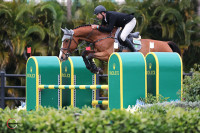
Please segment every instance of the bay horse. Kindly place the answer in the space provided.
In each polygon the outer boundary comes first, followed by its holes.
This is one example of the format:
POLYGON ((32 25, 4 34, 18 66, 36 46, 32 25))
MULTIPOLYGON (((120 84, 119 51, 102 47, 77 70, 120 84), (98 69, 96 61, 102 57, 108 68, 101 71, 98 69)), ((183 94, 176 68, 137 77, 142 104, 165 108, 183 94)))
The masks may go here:
MULTIPOLYGON (((112 53, 115 52, 114 48, 114 44, 115 34, 117 30, 115 27, 111 33, 106 33, 95 30, 91 28, 91 25, 83 25, 85 26, 80 26, 72 30, 65 29, 61 29, 64 33, 62 40, 62 45, 60 51, 59 57, 60 61, 67 60, 70 55, 78 49, 79 42, 84 40, 85 41, 90 43, 93 44, 94 49, 92 50, 87 50, 83 51, 82 56, 85 63, 87 69, 94 73, 100 73, 100 75, 103 71, 99 67, 98 69, 93 61, 93 57, 94 58, 104 61, 108 61, 109 58, 112 53)), ((154 42, 154 48, 150 50, 152 51, 150 52, 176 52, 180 54, 180 50, 176 44, 170 41, 161 41, 149 39, 141 39, 141 43, 142 47, 141 48, 138 52, 142 52, 144 56, 149 52, 150 48, 150 42, 154 42)), ((123 52, 131 52, 127 49, 122 51, 123 52)))

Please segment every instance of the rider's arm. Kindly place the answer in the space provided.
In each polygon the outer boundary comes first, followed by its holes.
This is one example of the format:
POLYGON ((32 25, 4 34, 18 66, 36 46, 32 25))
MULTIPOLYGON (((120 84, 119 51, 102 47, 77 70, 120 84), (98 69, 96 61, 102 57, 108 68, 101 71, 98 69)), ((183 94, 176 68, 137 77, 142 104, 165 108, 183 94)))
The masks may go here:
MULTIPOLYGON (((114 15, 110 15, 109 20, 109 24, 108 25, 104 27, 105 26, 99 26, 99 29, 98 30, 102 32, 111 32, 113 30, 115 22, 116 22, 116 16, 114 15)), ((102 20, 102 22, 103 22, 103 21, 102 20)))
POLYGON ((104 21, 106 20, 102 20, 100 27, 101 26, 106 26, 108 24, 104 21))

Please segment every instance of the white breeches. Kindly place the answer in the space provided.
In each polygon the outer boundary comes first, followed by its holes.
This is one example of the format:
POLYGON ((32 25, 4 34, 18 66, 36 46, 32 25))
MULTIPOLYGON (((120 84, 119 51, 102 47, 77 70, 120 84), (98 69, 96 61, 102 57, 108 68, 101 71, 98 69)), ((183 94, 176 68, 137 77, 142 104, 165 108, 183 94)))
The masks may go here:
POLYGON ((134 28, 136 24, 136 20, 135 17, 128 23, 127 23, 122 31, 120 36, 123 42, 124 41, 125 41, 126 38, 129 34, 134 28))

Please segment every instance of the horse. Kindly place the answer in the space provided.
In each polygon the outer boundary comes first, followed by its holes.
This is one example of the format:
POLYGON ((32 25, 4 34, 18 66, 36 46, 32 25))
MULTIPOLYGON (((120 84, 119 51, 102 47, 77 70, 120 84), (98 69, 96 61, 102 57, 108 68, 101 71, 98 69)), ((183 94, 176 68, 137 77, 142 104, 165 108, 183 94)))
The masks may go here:
MULTIPOLYGON (((85 62, 86 68, 90 70, 93 73, 97 73, 102 74, 103 72, 100 67, 96 67, 95 63, 93 62, 93 58, 100 59, 98 60, 104 61, 108 61, 110 56, 113 52, 117 52, 114 48, 115 34, 118 28, 114 28, 111 33, 109 33, 101 32, 95 29, 95 30, 91 28, 91 25, 84 25, 73 29, 74 30, 68 30, 67 28, 63 29, 61 28, 64 33, 62 40, 62 44, 60 50, 59 59, 62 61, 67 60, 70 55, 74 52, 78 50, 78 46, 80 41, 85 41, 91 43, 93 46, 93 50, 86 50, 82 52, 83 61, 85 62)), ((145 56, 148 52, 149 54, 150 46, 150 42, 152 43, 153 42, 154 44, 154 48, 150 50, 152 51, 150 52, 176 52, 180 54, 180 50, 176 44, 174 42, 170 41, 163 41, 148 39, 141 39, 141 49, 136 52, 141 52, 145 56)), ((126 49, 125 49, 121 51, 124 52, 130 52, 130 50, 126 49)))

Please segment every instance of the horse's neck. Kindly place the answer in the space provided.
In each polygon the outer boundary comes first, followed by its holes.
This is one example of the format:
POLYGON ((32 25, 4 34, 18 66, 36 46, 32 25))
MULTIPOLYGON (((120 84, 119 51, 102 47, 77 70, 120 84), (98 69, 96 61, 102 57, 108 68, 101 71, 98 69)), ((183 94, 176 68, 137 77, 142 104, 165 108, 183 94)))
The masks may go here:
POLYGON ((92 31, 92 30, 91 26, 86 26, 88 27, 80 27, 76 29, 74 29, 74 34, 76 37, 87 38, 92 31))
MULTIPOLYGON (((76 29, 74 29, 74 34, 77 38, 78 36, 80 40, 84 40, 90 42, 92 42, 99 39, 106 37, 111 35, 111 33, 104 33, 97 30, 94 30, 90 27, 92 26, 87 26, 83 27, 80 27, 76 29)), ((114 35, 116 31, 116 27, 112 32, 112 35, 114 35)))

